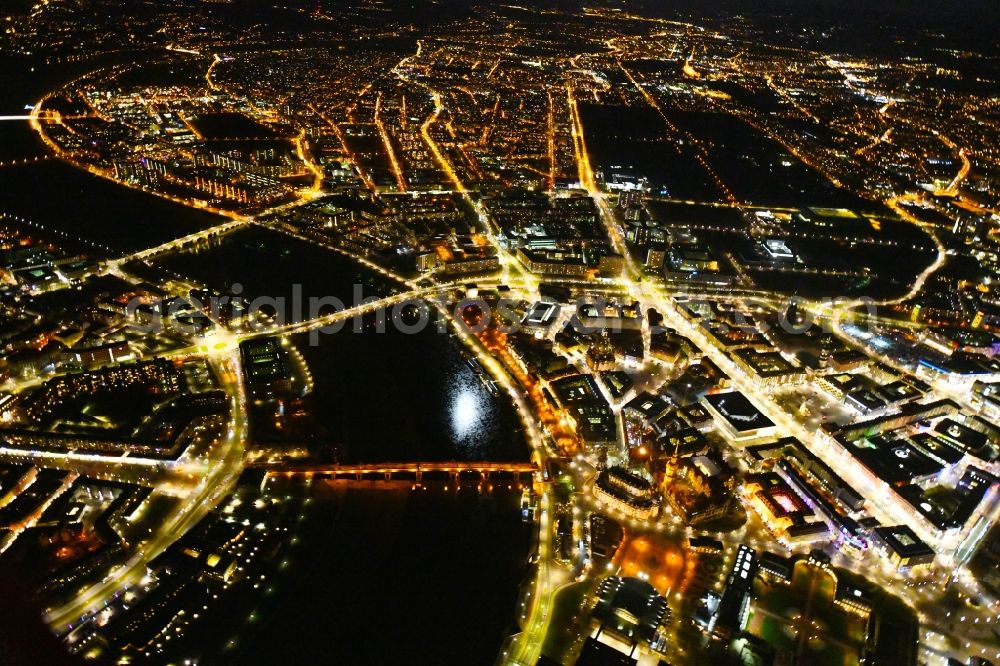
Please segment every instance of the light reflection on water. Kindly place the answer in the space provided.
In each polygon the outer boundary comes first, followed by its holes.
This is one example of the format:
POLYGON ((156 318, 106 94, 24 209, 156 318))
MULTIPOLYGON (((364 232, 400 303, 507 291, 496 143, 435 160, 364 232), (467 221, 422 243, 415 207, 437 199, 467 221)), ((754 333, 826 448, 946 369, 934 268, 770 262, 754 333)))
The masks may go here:
POLYGON ((309 346, 304 336, 295 339, 315 379, 314 395, 315 415, 330 434, 325 439, 338 448, 342 462, 481 460, 501 461, 526 459, 528 455, 517 415, 507 396, 494 396, 467 362, 455 338, 429 330, 411 336, 389 328, 384 334, 341 332, 320 337, 318 346, 309 346))
POLYGON ((447 393, 450 416, 452 444, 455 449, 470 452, 479 450, 494 426, 493 420, 493 407, 490 396, 474 375, 467 370, 464 372, 458 371, 451 373, 447 393))

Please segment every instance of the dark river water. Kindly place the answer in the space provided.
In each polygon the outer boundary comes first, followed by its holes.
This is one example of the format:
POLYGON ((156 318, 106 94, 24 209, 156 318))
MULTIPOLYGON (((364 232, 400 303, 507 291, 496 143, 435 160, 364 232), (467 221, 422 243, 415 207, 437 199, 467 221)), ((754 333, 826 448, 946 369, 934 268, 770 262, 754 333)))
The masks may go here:
POLYGON ((426 490, 332 487, 318 480, 312 484, 305 521, 299 526, 299 541, 289 554, 287 568, 278 575, 276 592, 256 608, 259 619, 251 630, 239 631, 235 644, 218 656, 221 663, 256 664, 342 664, 379 666, 388 664, 486 666, 494 663, 503 639, 512 632, 518 587, 525 574, 531 527, 519 521, 519 490, 498 484, 480 491, 472 483, 457 491, 432 482, 426 490))
POLYGON ((413 336, 388 328, 384 334, 343 332, 321 339, 317 347, 301 346, 314 376, 317 411, 335 441, 343 445, 345 461, 525 460, 528 454, 517 416, 504 395, 493 396, 466 364, 453 338, 429 330, 413 336))

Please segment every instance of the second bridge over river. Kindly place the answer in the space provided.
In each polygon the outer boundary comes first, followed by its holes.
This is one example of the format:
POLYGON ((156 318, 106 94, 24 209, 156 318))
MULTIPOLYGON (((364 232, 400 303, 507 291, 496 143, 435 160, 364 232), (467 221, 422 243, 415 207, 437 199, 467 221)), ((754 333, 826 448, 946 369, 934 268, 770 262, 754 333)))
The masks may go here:
POLYGON ((436 476, 447 475, 457 480, 462 475, 479 475, 480 479, 487 479, 493 476, 518 477, 538 471, 538 466, 530 462, 394 462, 351 465, 333 464, 291 464, 282 462, 274 463, 265 462, 251 463, 247 467, 265 469, 268 477, 311 475, 331 478, 344 477, 352 477, 358 480, 377 478, 383 478, 388 481, 400 477, 410 478, 420 482, 425 474, 431 474, 436 476))

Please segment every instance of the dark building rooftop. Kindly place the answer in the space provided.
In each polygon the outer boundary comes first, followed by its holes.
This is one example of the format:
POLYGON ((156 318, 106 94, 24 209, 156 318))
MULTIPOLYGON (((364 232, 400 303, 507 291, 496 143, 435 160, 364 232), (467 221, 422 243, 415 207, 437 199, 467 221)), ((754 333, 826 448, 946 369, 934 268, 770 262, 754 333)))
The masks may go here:
POLYGON ((668 603, 650 584, 637 578, 610 577, 601 584, 598 590, 599 599, 594 612, 595 617, 601 621, 603 628, 620 637, 636 642, 641 639, 647 641, 652 638, 666 611, 668 603))
POLYGON ((934 551, 915 534, 912 529, 905 525, 877 527, 873 530, 873 534, 883 543, 903 559, 919 558, 928 556, 933 557, 934 551))
POLYGON ((775 426, 773 422, 763 414, 741 392, 735 391, 708 395, 704 398, 719 414, 723 416, 733 429, 738 432, 747 432, 775 426))
POLYGON ((890 485, 905 485, 917 479, 939 473, 943 466, 922 453, 905 440, 888 440, 882 437, 875 437, 869 440, 871 446, 854 446, 853 454, 880 478, 890 485))
POLYGON ((633 666, 638 663, 636 659, 622 653, 610 646, 600 642, 594 638, 588 636, 575 666, 633 666))

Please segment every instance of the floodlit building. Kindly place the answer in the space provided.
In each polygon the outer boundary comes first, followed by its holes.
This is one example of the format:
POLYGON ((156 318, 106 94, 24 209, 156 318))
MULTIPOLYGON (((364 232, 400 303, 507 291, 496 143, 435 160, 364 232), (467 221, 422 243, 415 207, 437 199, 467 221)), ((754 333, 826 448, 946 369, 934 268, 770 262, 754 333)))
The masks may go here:
POLYGON ((607 632, 630 646, 644 642, 648 644, 654 640, 668 611, 668 602, 647 582, 638 578, 613 576, 602 582, 597 593, 598 601, 593 613, 595 618, 600 624, 600 632, 607 632))
POLYGON ((733 566, 726 581, 726 586, 716 611, 709 621, 708 632, 717 640, 728 641, 745 626, 749 613, 753 580, 756 575, 758 567, 758 559, 755 551, 744 545, 739 545, 733 566))
POLYGON ((658 508, 658 504, 654 495, 652 483, 638 475, 619 467, 612 467, 600 473, 594 486, 595 495, 603 502, 623 513, 637 519, 646 520, 655 516, 658 508))

